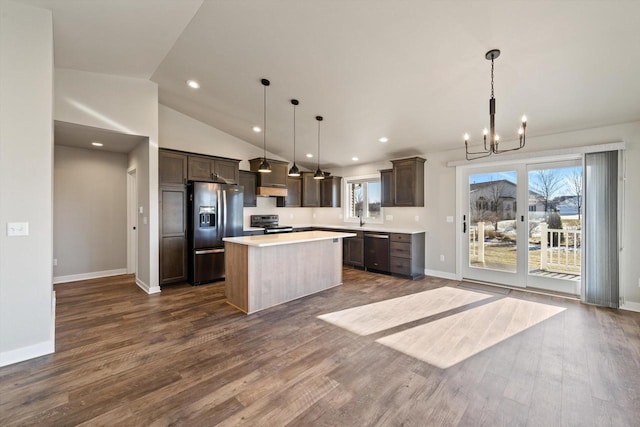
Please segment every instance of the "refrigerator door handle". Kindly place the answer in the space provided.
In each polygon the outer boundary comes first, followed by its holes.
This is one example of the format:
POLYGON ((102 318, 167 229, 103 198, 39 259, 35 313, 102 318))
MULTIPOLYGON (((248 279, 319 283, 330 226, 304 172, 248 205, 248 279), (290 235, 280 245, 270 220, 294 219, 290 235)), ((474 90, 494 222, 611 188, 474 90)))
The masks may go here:
POLYGON ((222 191, 223 211, 223 237, 228 235, 227 234, 227 194, 226 190, 222 191))
POLYGON ((224 253, 225 249, 224 248, 220 248, 218 249, 213 249, 201 250, 197 250, 195 251, 195 255, 211 254, 216 253, 224 253))

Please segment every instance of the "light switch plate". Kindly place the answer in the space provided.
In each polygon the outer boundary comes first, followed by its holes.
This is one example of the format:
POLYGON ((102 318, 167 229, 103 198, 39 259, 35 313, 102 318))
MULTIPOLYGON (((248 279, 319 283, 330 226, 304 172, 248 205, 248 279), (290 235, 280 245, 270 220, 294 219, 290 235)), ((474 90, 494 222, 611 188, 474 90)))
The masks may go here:
POLYGON ((388 221, 393 221, 393 215, 386 215, 385 219, 388 221))
POLYGON ((454 217, 452 216, 447 216, 446 218, 446 222, 449 223, 453 223, 454 221, 454 217))
POLYGON ((12 223, 7 223, 7 236, 29 236, 28 226, 28 222, 14 222, 12 223))

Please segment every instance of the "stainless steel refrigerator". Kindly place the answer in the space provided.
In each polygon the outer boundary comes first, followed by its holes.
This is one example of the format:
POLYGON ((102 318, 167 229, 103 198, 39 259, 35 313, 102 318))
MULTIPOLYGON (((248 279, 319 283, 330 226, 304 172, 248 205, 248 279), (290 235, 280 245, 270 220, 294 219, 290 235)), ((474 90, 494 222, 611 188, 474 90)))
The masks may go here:
POLYGON ((189 277, 191 285, 197 285, 225 278, 224 243, 222 239, 226 237, 241 236, 243 232, 243 186, 193 181, 188 184, 189 218, 189 277))

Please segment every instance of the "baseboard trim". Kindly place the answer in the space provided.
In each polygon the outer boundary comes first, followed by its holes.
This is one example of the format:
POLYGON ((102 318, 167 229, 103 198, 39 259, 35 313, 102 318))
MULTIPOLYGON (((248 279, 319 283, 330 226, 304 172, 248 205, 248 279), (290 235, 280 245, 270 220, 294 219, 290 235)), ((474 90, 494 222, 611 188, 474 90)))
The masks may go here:
POLYGON ((127 268, 122 268, 118 269, 101 271, 71 275, 63 276, 58 276, 53 278, 53 283, 55 284, 62 283, 79 281, 97 278, 113 276, 118 275, 127 274, 127 268))
POLYGON ((619 307, 619 308, 623 310, 638 312, 640 312, 640 303, 634 302, 626 302, 619 307))
POLYGON ((55 349, 55 343, 51 340, 48 341, 0 353, 0 367, 9 365, 21 362, 38 357, 54 353, 55 349))
POLYGON ((452 280, 459 281, 463 278, 455 273, 446 272, 437 270, 433 270, 425 269, 425 275, 430 276, 452 280))
POLYGON ((136 278, 136 285, 142 289, 145 293, 149 294, 153 294, 160 293, 162 289, 158 286, 151 287, 137 277, 136 278))

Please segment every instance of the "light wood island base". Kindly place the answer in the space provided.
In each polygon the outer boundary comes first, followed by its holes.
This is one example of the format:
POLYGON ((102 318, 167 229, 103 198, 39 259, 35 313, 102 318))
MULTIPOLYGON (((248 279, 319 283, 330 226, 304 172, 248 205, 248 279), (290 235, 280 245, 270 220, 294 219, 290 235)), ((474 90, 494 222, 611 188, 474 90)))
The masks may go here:
POLYGON ((225 293, 229 304, 248 314, 334 287, 342 284, 342 237, 352 237, 351 233, 314 231, 273 236, 267 235, 240 237, 225 239, 225 293))

